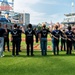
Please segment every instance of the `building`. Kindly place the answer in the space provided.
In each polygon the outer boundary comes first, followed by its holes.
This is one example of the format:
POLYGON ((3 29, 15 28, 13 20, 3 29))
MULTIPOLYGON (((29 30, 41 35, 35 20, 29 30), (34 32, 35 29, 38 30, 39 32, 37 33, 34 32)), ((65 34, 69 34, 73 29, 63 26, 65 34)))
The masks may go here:
POLYGON ((0 0, 0 11, 1 9, 0 14, 0 18, 5 18, 11 21, 11 23, 17 23, 23 25, 28 25, 30 22, 30 14, 28 13, 24 13, 14 12, 14 0, 11 0, 11 2, 7 2, 10 0, 0 0))
POLYGON ((26 26, 30 23, 30 14, 28 13, 24 13, 23 20, 23 25, 27 25, 26 26))
POLYGON ((75 13, 71 13, 67 14, 63 14, 66 16, 63 21, 62 24, 67 25, 75 25, 75 13))
POLYGON ((28 13, 21 13, 13 12, 15 13, 11 13, 9 14, 9 18, 10 18, 12 23, 18 23, 24 25, 28 25, 30 22, 30 14, 28 13))
POLYGON ((7 1, 9 0, 0 0, 0 10, 3 11, 8 11, 13 10, 14 0, 13 0, 10 2, 7 1))
POLYGON ((66 16, 63 21, 62 24, 64 24, 65 26, 68 25, 66 26, 70 25, 74 26, 75 24, 75 17, 74 6, 74 2, 72 2, 72 12, 68 14, 63 14, 66 16))

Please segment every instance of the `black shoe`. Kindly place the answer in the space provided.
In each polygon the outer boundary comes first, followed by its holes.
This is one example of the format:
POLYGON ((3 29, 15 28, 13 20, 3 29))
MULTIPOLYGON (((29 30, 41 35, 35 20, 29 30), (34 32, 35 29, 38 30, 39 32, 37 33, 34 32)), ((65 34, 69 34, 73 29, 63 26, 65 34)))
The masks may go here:
POLYGON ((72 54, 71 52, 70 54, 72 54))
POLYGON ((12 55, 13 58, 15 55, 12 55))
POLYGON ((31 54, 31 56, 34 56, 34 54, 31 54))
POLYGON ((67 55, 69 54, 67 53, 66 53, 67 55))
POLYGON ((21 56, 19 54, 15 56, 21 56))
POLYGON ((29 56, 28 53, 27 56, 29 56))
POLYGON ((21 50, 18 52, 23 52, 21 50))

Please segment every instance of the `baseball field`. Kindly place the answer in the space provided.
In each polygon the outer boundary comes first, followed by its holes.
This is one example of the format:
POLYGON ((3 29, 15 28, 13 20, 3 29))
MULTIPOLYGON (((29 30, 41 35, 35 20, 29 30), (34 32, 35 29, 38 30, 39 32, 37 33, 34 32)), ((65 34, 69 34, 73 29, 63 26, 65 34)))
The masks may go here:
MULTIPOLYGON (((72 54, 73 55, 66 55, 66 52, 64 51, 60 51, 59 55, 55 55, 55 57, 52 53, 52 44, 50 40, 48 40, 48 53, 47 51, 48 55, 46 56, 42 56, 40 50, 40 46, 39 48, 40 43, 34 43, 34 55, 32 58, 31 56, 27 57, 26 54, 26 45, 24 40, 22 40, 21 48, 22 52, 20 52, 20 56, 18 56, 12 57, 12 53, 7 51, 7 48, 6 51, 4 53, 5 56, 1 58, 0 59, 0 75, 75 75, 75 52, 73 49, 72 54)), ((11 47, 10 49, 12 50, 11 43, 10 41, 10 47, 11 47)), ((23 37, 24 39, 24 36, 23 37)))

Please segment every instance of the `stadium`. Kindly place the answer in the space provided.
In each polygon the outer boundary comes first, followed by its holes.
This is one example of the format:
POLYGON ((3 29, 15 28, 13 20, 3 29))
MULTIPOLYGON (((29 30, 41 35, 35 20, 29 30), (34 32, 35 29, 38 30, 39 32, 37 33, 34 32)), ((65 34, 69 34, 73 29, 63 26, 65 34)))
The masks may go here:
MULTIPOLYGON (((42 25, 47 25, 47 32, 50 28, 50 34, 48 34, 47 38, 48 39, 44 41, 47 41, 47 55, 43 55, 42 56, 41 51, 42 53, 41 48, 42 50, 41 45, 41 41, 43 40, 39 39, 38 38, 38 43, 36 40, 36 36, 33 37, 33 42, 34 40, 33 47, 33 54, 35 55, 31 56, 32 55, 27 56, 27 44, 26 40, 28 39, 29 43, 31 40, 27 38, 26 37, 26 32, 24 32, 22 33, 21 38, 21 43, 20 47, 21 51, 20 50, 19 55, 16 55, 12 56, 13 47, 12 44, 13 46, 12 40, 12 36, 13 35, 12 31, 15 29, 14 26, 15 28, 17 23, 18 26, 16 27, 20 26, 23 32, 25 28, 27 30, 26 28, 30 29, 27 25, 29 25, 31 27, 29 24, 30 22, 30 14, 28 13, 22 13, 14 12, 14 0, 13 0, 10 2, 7 0, 0 0, 0 24, 1 22, 0 26, 2 25, 2 28, 4 28, 7 34, 8 32, 6 29, 7 25, 8 25, 8 29, 10 29, 9 34, 9 51, 8 49, 8 45, 5 44, 5 51, 3 51, 4 56, 2 57, 0 57, 0 74, 3 75, 75 75, 75 49, 74 47, 75 45, 72 46, 72 50, 71 52, 73 53, 69 54, 66 54, 67 50, 67 43, 66 45, 66 49, 62 48, 62 52, 61 49, 61 37, 59 40, 59 54, 54 54, 53 47, 54 42, 53 44, 53 38, 55 36, 57 37, 55 34, 53 37, 53 35, 52 31, 56 29, 53 29, 58 26, 59 28, 59 30, 63 31, 65 28, 65 31, 68 31, 68 26, 71 26, 72 28, 71 32, 72 31, 75 30, 75 13, 64 14, 66 17, 61 23, 57 22, 58 23, 54 23, 50 22, 52 23, 43 22, 42 24, 35 26, 32 29, 37 31, 39 32, 37 33, 42 33, 40 32, 39 31, 44 27, 46 27, 42 25), (25 27, 26 26, 28 27, 25 27), (11 34, 12 33, 12 35, 11 34)), ((5 34, 1 36, 4 32, 3 30, 2 32, 0 27, 0 52, 1 54, 1 47, 2 49, 1 40, 2 42, 1 37, 5 35, 7 35, 5 34)), ((14 32, 15 35, 17 33, 15 32, 14 32)), ((17 30, 20 32, 21 32, 21 31, 17 30)), ((75 35, 74 33, 73 37, 75 35)), ((17 48, 16 46, 15 50, 17 48)), ((28 52, 31 53, 31 51, 28 52)), ((31 3, 33 4, 32 1, 31 3)), ((65 34, 67 35, 66 32, 65 34)), ((54 4, 56 4, 55 2, 54 4)), ((17 38, 18 40, 18 37, 17 38)))

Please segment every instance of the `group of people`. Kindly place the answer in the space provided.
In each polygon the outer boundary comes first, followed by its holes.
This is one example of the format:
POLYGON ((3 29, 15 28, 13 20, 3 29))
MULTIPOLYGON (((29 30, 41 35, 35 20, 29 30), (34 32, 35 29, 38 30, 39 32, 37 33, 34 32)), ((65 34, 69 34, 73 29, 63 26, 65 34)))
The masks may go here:
POLYGON ((9 45, 9 33, 11 33, 11 34, 10 38, 11 36, 12 48, 12 56, 16 56, 14 55, 18 56, 20 51, 22 50, 20 50, 21 42, 21 35, 22 33, 26 35, 25 38, 26 38, 26 42, 27 56, 28 56, 30 55, 30 51, 31 52, 31 56, 34 56, 33 52, 34 38, 34 34, 36 38, 36 42, 38 42, 40 39, 40 47, 42 56, 48 55, 47 54, 47 37, 49 33, 50 37, 51 39, 52 37, 52 42, 53 54, 55 55, 57 54, 58 56, 59 52, 59 41, 61 37, 61 52, 64 45, 64 51, 66 51, 66 54, 71 54, 72 52, 72 46, 73 44, 75 49, 75 30, 74 32, 71 28, 71 26, 68 26, 67 30, 63 29, 61 31, 60 26, 61 25, 54 25, 54 29, 50 28, 46 28, 46 26, 47 25, 43 24, 41 30, 39 30, 33 29, 32 24, 28 24, 27 28, 25 29, 21 26, 22 27, 18 26, 16 25, 18 24, 14 24, 14 27, 10 29, 8 29, 7 25, 4 25, 4 28, 1 27, 2 26, 0 22, 0 58, 1 57, 5 56, 3 55, 3 51, 5 51, 5 43, 7 43, 8 52, 9 50, 10 52, 9 45), (66 44, 66 48, 65 46, 66 44))
POLYGON ((5 24, 3 27, 1 23, 0 22, 0 57, 1 57, 5 56, 3 55, 3 51, 5 51, 5 45, 7 42, 7 46, 9 53, 10 51, 9 45, 10 47, 9 42, 9 33, 11 33, 11 37, 12 47, 12 56, 14 56, 15 54, 15 46, 16 48, 16 55, 20 55, 19 54, 20 50, 21 38, 21 36, 22 30, 18 29, 21 27, 16 25, 18 24, 15 24, 13 29, 11 28, 12 29, 8 29, 8 26, 5 24))

